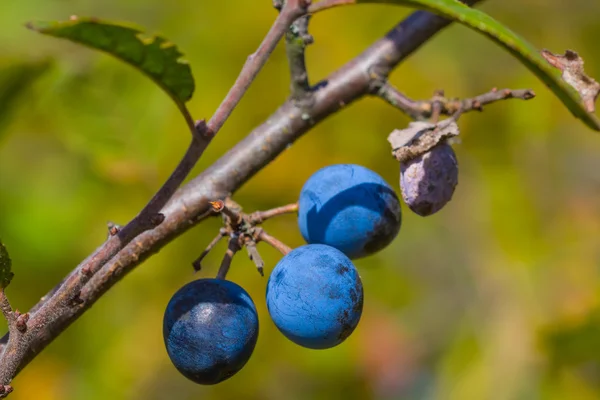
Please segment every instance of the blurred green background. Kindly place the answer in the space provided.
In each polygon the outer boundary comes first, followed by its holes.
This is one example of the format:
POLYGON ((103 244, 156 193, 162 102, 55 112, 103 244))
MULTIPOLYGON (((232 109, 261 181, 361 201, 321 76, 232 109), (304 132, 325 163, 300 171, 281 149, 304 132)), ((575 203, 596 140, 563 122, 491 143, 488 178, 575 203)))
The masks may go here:
MULTIPOLYGON (((40 355, 14 381, 13 399, 457 399, 600 399, 600 137, 575 119, 528 70, 490 41, 462 27, 453 25, 395 70, 391 81, 413 98, 428 98, 436 88, 444 88, 449 96, 469 97, 494 87, 533 88, 538 95, 533 101, 505 101, 461 117, 462 142, 455 146, 460 166, 460 181, 452 203, 429 219, 416 216, 403 206, 403 226, 397 240, 380 254, 356 262, 365 284, 365 308, 360 326, 342 346, 326 351, 302 350, 279 334, 267 315, 264 299, 266 279, 261 279, 244 254, 236 259, 229 278, 245 287, 255 300, 261 319, 260 337, 252 359, 240 373, 218 386, 201 387, 183 378, 169 362, 162 340, 162 315, 169 298, 181 286, 194 278, 190 264, 216 233, 220 221, 212 219, 188 231, 122 281, 40 355)), ((34 19, 66 19, 72 14, 133 22, 169 38, 183 49, 196 75, 197 91, 189 106, 196 118, 210 117, 276 15, 269 1, 198 2, 142 0, 29 0, 3 2, 0 11, 0 235, 14 259, 15 279, 7 291, 14 306, 25 311, 106 238, 106 221, 125 223, 137 213, 171 171, 188 144, 189 132, 172 102, 145 77, 109 56, 25 30, 22 23, 34 19), (41 61, 51 56, 52 66, 35 79, 41 61)), ((294 202, 304 181, 317 169, 332 163, 358 163, 377 171, 398 189, 398 168, 386 140, 388 133, 407 124, 405 117, 378 99, 364 99, 323 122, 244 186, 234 198, 250 211, 294 202)), ((588 74, 600 78, 600 53, 598 49, 600 3, 587 0, 490 0, 481 7, 541 48, 559 52, 573 48, 584 57, 588 74)), ((323 13, 312 19, 311 30, 316 39, 306 55, 313 84, 358 54, 411 11, 400 7, 358 6, 323 13)), ((281 45, 194 171, 198 174, 267 117, 288 95, 287 62, 281 45)), ((266 229, 293 247, 303 243, 292 215, 267 222, 266 229)), ((202 276, 215 275, 225 244, 208 256, 202 276)), ((262 244, 259 248, 270 270, 281 256, 262 244)))

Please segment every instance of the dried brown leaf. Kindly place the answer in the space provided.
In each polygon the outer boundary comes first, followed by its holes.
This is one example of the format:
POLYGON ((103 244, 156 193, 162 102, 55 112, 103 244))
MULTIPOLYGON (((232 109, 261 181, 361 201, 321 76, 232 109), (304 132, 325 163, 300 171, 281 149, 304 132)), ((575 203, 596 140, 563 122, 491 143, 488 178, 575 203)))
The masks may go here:
POLYGON ((562 76, 563 80, 573 87, 580 95, 583 103, 586 110, 591 113, 595 111, 595 101, 600 93, 600 84, 584 73, 584 61, 575 51, 567 50, 564 55, 554 54, 547 50, 543 50, 541 54, 551 65, 562 71, 562 76))
POLYGON ((407 128, 400 130, 394 130, 388 137, 388 141, 392 147, 394 157, 402 164, 407 162, 421 155, 426 153, 441 142, 448 139, 459 135, 459 129, 454 119, 450 118, 436 124, 424 122, 411 122, 407 128))

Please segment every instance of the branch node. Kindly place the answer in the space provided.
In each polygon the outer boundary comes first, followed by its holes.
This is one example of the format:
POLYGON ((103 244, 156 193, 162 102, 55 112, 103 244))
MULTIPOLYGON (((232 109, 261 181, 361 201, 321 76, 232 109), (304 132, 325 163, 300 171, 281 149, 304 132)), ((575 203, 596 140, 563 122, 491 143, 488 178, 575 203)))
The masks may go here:
POLYGON ((116 224, 112 222, 108 222, 108 230, 109 238, 118 234, 121 228, 122 228, 121 225, 116 224))
POLYGON ((80 273, 86 277, 88 277, 88 278, 92 276, 92 272, 90 268, 90 265, 86 265, 81 268, 80 273))
POLYGON ((165 215, 161 213, 157 213, 153 215, 152 214, 149 218, 149 221, 153 228, 154 228, 161 224, 165 219, 165 215))
POLYGON ((225 201, 219 200, 208 202, 211 204, 213 211, 223 214, 226 219, 226 224, 231 226, 234 231, 242 224, 243 220, 243 216, 241 212, 241 207, 230 199, 226 199, 225 201))
POLYGON ((26 314, 20 314, 17 316, 16 323, 16 327, 21 333, 25 333, 27 329, 27 323, 30 317, 29 313, 24 313, 26 314))
POLYGON ((71 300, 69 305, 72 307, 75 307, 80 305, 84 303, 84 301, 81 297, 81 292, 78 292, 71 300))
POLYGON ((14 390, 12 386, 10 385, 0 385, 0 398, 5 398, 14 390))
POLYGON ((284 3, 284 0, 273 0, 273 6, 276 10, 281 11, 282 8, 284 3))

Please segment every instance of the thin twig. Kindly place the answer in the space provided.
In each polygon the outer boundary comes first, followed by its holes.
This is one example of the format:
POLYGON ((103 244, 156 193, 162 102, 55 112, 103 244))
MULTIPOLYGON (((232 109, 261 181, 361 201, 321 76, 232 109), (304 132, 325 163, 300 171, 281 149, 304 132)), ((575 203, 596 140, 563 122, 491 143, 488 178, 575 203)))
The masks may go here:
POLYGON ((274 237, 265 232, 263 229, 260 229, 257 234, 257 240, 262 241, 268 244, 285 255, 292 251, 292 248, 286 245, 274 237))
POLYGON ((227 250, 221 263, 218 273, 216 277, 218 279, 225 279, 230 267, 233 258, 236 253, 240 250, 239 242, 239 238, 236 234, 230 238, 227 250))
POLYGON ((209 130, 215 134, 218 132, 240 100, 262 67, 266 62, 280 40, 294 21, 306 13, 307 5, 307 0, 287 0, 284 4, 276 20, 255 53, 249 56, 243 68, 235 82, 213 116, 208 123, 209 130))
POLYGON ((351 4, 355 4, 357 0, 322 0, 312 4, 308 8, 308 14, 312 14, 329 9, 334 7, 351 4))
POLYGON ((271 218, 285 214, 290 213, 296 213, 298 210, 298 203, 296 202, 264 211, 258 211, 254 212, 249 215, 249 219, 252 224, 259 224, 271 218))
POLYGON ((225 235, 226 233, 225 229, 221 228, 219 232, 215 238, 211 241, 205 249, 195 261, 193 261, 192 265, 196 273, 197 272, 201 270, 201 263, 204 258, 218 243, 225 235))
POLYGON ((515 99, 528 100, 535 97, 535 93, 529 89, 521 89, 517 90, 503 89, 499 90, 495 88, 488 92, 472 98, 462 99, 444 97, 443 91, 439 91, 435 93, 431 100, 425 101, 420 101, 412 100, 388 82, 386 82, 374 93, 379 97, 408 115, 413 119, 417 120, 436 119, 436 114, 443 115, 452 116, 460 110, 462 113, 472 111, 482 111, 484 106, 501 100, 510 99, 515 99))

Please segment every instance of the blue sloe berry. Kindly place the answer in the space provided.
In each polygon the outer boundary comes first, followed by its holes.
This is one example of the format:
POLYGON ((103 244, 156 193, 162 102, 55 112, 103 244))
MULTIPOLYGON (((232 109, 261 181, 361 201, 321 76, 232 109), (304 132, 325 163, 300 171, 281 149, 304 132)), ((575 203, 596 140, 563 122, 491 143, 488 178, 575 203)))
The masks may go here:
POLYGON ((427 216, 435 213, 445 206, 451 199, 458 181, 458 163, 454 152, 451 146, 444 142, 434 147, 429 151, 401 165, 400 183, 403 199, 412 211, 421 216, 427 216))
POLYGON ((239 371, 248 361, 257 342, 259 326, 256 308, 248 293, 240 286, 232 282, 219 279, 200 279, 184 285, 171 299, 166 309, 163 322, 163 335, 168 354, 175 367, 185 376, 196 383, 208 385, 216 384, 229 378, 239 371))
POLYGON ((363 305, 363 286, 359 275, 351 260, 340 251, 330 246, 319 244, 310 244, 296 248, 281 259, 272 272, 267 285, 266 300, 268 311, 277 328, 289 339, 300 346, 313 349, 326 349, 340 344, 354 331, 361 317, 363 305))
POLYGON ((346 164, 337 164, 320 169, 307 180, 301 191, 299 199, 298 224, 302 235, 308 244, 325 244, 336 248, 352 259, 368 256, 386 247, 398 234, 401 224, 401 211, 399 199, 390 185, 376 173, 360 165, 346 164))

